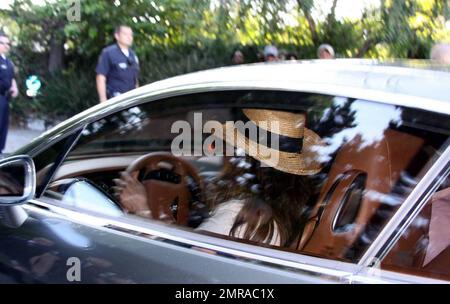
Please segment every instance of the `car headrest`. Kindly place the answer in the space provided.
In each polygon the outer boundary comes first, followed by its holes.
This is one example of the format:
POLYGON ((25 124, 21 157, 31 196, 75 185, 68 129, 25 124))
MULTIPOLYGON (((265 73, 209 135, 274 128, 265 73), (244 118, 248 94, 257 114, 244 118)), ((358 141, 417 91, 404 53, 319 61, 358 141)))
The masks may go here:
POLYGON ((423 144, 423 139, 407 134, 389 129, 385 131, 382 139, 370 144, 365 143, 360 135, 342 146, 335 159, 317 202, 311 213, 310 219, 306 225, 297 249, 310 254, 339 259, 343 259, 347 251, 358 238, 368 222, 378 209, 382 203, 386 201, 394 185, 399 178, 402 171, 406 168, 423 144))

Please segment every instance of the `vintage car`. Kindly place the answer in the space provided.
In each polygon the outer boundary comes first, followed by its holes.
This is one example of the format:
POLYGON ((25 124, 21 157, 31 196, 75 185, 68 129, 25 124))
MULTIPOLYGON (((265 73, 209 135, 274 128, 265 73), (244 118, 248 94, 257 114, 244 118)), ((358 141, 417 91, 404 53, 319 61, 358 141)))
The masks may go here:
POLYGON ((450 147, 450 72, 443 67, 417 61, 387 62, 367 60, 310 61, 267 63, 220 68, 188 74, 149 84, 95 106, 67 120, 0 161, 0 283, 389 283, 450 283, 450 147), (245 122, 243 131, 237 127, 227 134, 229 123, 245 122), (133 179, 134 189, 127 179, 133 179))

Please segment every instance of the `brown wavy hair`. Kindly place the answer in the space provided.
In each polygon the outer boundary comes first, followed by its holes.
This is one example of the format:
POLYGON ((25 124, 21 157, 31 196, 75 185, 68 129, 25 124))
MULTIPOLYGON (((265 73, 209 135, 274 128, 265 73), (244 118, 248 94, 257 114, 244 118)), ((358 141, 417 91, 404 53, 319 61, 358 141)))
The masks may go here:
POLYGON ((248 156, 243 157, 234 157, 226 161, 222 175, 211 185, 212 189, 207 192, 212 194, 209 198, 209 205, 213 208, 219 204, 235 199, 244 200, 244 205, 236 217, 233 225, 229 232, 230 236, 236 237, 240 227, 246 224, 243 236, 244 239, 269 244, 274 235, 276 224, 280 236, 281 246, 288 247, 294 244, 301 234, 308 215, 311 200, 316 196, 317 188, 314 179, 308 176, 302 176, 285 173, 270 167, 262 167, 260 162, 248 156))

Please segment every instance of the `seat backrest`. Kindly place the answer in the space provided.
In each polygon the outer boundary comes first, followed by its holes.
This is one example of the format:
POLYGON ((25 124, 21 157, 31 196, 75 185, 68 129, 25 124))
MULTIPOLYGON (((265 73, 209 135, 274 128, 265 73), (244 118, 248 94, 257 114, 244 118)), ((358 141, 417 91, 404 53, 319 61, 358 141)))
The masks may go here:
POLYGON ((422 210, 411 224, 408 229, 397 242, 386 257, 383 259, 382 268, 387 268, 391 265, 398 268, 398 267, 414 269, 419 269, 423 263, 428 243, 428 236, 431 214, 431 205, 427 204, 422 210))
POLYGON ((341 147, 330 170, 328 177, 321 191, 318 202, 312 210, 310 218, 306 225, 297 249, 309 254, 338 259, 343 259, 348 249, 354 244, 369 221, 389 194, 403 171, 418 152, 423 143, 423 139, 401 132, 388 129, 381 140, 367 145, 359 135, 341 147))
POLYGON ((400 272, 408 274, 430 277, 439 279, 450 280, 450 247, 448 243, 448 234, 450 230, 448 223, 450 220, 449 206, 450 202, 450 187, 439 192, 435 193, 405 231, 383 260, 381 264, 382 269, 400 272), (436 225, 433 237, 444 238, 443 244, 438 240, 430 240, 430 226, 436 225), (448 204, 444 207, 442 204, 448 204), (442 194, 446 195, 442 198, 442 194))

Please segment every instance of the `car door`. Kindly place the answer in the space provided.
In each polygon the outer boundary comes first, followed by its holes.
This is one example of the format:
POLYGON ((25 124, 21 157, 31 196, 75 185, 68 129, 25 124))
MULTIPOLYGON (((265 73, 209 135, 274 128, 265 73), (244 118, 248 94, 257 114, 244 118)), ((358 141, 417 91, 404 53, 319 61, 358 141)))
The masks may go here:
MULTIPOLYGON (((5 278, 21 282, 70 282, 93 283, 113 282, 178 283, 348 283, 361 268, 358 262, 415 185, 399 187, 405 176, 416 181, 421 179, 420 172, 426 165, 432 166, 448 137, 448 130, 428 127, 439 119, 437 114, 418 115, 422 111, 350 98, 294 92, 233 90, 216 92, 196 93, 155 100, 141 100, 119 111, 91 120, 55 146, 34 155, 39 183, 38 197, 22 207, 28 214, 28 220, 18 228, 1 228, 1 273, 5 278), (304 212, 307 220, 296 241, 289 246, 274 246, 223 235, 200 233, 188 226, 124 213, 113 191, 114 179, 141 156, 154 152, 172 153, 193 165, 207 185, 217 179, 225 164, 224 156, 207 153, 215 148, 208 140, 212 131, 204 126, 209 122, 235 121, 237 113, 245 107, 306 113, 308 127, 322 138, 325 144, 321 150, 322 172, 310 177, 314 184, 308 202, 300 212, 304 212), (400 154, 392 156, 380 147, 402 144, 408 140, 400 154), (388 207, 381 223, 371 223, 380 209, 370 209, 374 204, 388 207), (413 119, 422 118, 419 127, 410 124, 413 119), (395 170, 384 172, 395 163, 395 170), (357 172, 350 180, 347 174, 357 172), (184 134, 183 127, 192 128, 184 134), (333 223, 333 229, 329 230, 329 222, 333 223), (183 135, 192 135, 185 141, 183 135)), ((173 176, 163 167, 150 177, 168 184, 173 183, 173 176)), ((177 213, 177 208, 171 208, 172 215, 177 213)), ((204 193, 207 197, 211 192, 206 188, 204 193)), ((175 201, 169 207, 179 207, 175 201)))
POLYGON ((362 267, 360 272, 351 279, 355 282, 377 282, 447 284, 450 280, 450 263, 449 252, 450 247, 449 234, 450 208, 449 175, 450 171, 449 162, 450 149, 447 150, 433 168, 428 172, 429 176, 435 176, 434 179, 425 179, 423 184, 419 188, 424 189, 416 194, 418 198, 412 205, 405 204, 404 208, 400 210, 392 222, 391 229, 386 229, 386 233, 379 234, 380 239, 386 239, 378 242, 380 246, 374 246, 361 262, 362 267), (386 245, 381 247, 381 241, 386 245))

